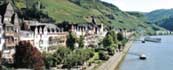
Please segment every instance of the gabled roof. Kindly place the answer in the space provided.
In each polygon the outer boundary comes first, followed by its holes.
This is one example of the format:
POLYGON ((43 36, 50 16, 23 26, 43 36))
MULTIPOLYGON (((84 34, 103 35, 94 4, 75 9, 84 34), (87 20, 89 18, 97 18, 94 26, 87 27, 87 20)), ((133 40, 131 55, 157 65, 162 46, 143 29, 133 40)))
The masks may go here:
POLYGON ((7 10, 14 10, 11 4, 12 3, 8 3, 7 8, 7 10))
POLYGON ((11 4, 12 3, 8 3, 4 17, 5 16, 6 17, 10 17, 14 14, 14 10, 11 4))

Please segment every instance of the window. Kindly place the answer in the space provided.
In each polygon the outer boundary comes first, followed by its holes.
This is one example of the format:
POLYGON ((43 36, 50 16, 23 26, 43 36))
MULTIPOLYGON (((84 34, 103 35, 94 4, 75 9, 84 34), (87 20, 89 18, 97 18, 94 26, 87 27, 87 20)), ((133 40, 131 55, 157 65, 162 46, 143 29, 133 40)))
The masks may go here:
POLYGON ((40 44, 43 44, 43 40, 40 40, 40 44))
POLYGON ((52 44, 53 38, 51 37, 49 37, 49 44, 52 44))

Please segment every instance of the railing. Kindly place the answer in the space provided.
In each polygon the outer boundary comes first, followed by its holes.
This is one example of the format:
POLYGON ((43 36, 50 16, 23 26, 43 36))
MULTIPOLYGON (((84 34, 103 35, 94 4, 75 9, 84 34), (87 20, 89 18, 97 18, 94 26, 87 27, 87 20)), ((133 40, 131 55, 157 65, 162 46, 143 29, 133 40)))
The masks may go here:
POLYGON ((5 44, 6 48, 13 48, 13 47, 17 45, 13 42, 14 43, 6 42, 5 44))
POLYGON ((15 36, 17 34, 14 32, 5 32, 5 36, 15 36))

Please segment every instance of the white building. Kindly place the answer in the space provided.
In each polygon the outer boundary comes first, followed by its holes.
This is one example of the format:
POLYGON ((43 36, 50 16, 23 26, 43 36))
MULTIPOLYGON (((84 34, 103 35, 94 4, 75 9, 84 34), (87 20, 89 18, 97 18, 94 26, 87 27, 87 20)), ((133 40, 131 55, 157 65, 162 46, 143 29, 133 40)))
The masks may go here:
POLYGON ((91 23, 87 23, 85 24, 72 24, 71 27, 71 31, 75 33, 79 39, 80 36, 84 36, 84 46, 86 47, 90 47, 97 46, 100 41, 99 42, 100 38, 102 38, 106 35, 107 31, 104 30, 103 24, 98 25, 96 24, 91 23))
POLYGON ((26 28, 27 28, 31 31, 30 32, 26 32, 25 30, 25 35, 26 35, 28 36, 24 38, 23 39, 21 35, 21 41, 22 39, 27 40, 29 40, 33 42, 33 44, 32 42, 33 46, 37 47, 40 51, 49 51, 56 50, 55 48, 63 46, 66 46, 66 37, 68 33, 63 31, 63 29, 58 28, 55 24, 47 23, 40 23, 36 21, 26 21, 28 24, 26 28))
POLYGON ((3 36, 4 33, 3 26, 1 19, 2 19, 0 15, 0 50, 1 52, 4 46, 5 40, 3 36))
POLYGON ((16 46, 18 42, 18 38, 19 26, 18 17, 16 13, 15 13, 12 5, 10 4, 12 3, 8 3, 6 4, 7 6, 5 10, 4 8, 5 13, 2 18, 5 18, 0 22, 3 24, 0 24, 0 36, 1 40, 0 41, 1 41, 0 46, 2 50, 2 58, 4 63, 13 63, 13 57, 15 53, 15 46, 16 46))
POLYGON ((85 23, 87 24, 72 24, 71 27, 71 31, 75 33, 78 37, 82 35, 85 36, 83 35, 90 34, 96 34, 94 35, 98 34, 101 34, 102 36, 104 31, 102 30, 104 29, 102 24, 100 25, 89 23, 85 23))
POLYGON ((20 38, 19 36, 20 40, 21 41, 29 41, 33 46, 34 44, 34 39, 35 41, 34 36, 34 32, 30 31, 22 31, 22 29, 19 33, 20 38))

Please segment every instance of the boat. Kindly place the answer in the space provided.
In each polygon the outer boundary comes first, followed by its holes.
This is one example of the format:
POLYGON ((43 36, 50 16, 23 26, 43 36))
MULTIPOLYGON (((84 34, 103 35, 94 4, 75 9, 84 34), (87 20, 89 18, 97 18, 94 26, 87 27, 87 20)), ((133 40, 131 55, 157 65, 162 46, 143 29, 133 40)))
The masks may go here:
POLYGON ((146 37, 145 36, 144 41, 155 42, 161 42, 161 38, 156 38, 146 37))
POLYGON ((147 58, 146 55, 143 54, 139 56, 140 61, 141 60, 145 60, 147 58))
POLYGON ((145 43, 145 41, 142 41, 142 43, 145 43))

